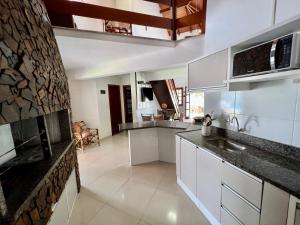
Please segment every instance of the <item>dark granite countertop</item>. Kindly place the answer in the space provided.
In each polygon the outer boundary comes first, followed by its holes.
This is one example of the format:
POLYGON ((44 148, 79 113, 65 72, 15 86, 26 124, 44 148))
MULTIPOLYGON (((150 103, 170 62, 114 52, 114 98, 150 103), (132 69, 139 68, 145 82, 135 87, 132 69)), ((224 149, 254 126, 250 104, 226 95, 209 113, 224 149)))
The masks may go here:
POLYGON ((52 146, 52 157, 46 161, 46 159, 35 163, 19 166, 14 167, 0 176, 0 180, 3 192, 0 197, 0 206, 4 206, 6 210, 5 214, 0 207, 0 224, 8 224, 12 221, 16 220, 29 203, 31 198, 40 187, 40 186, 55 167, 56 165, 64 155, 68 151, 72 144, 69 140, 52 146))
POLYGON ((300 155, 300 149, 294 147, 281 144, 253 137, 253 141, 251 136, 240 134, 235 132, 231 135, 232 137, 236 136, 236 141, 243 142, 243 144, 247 146, 247 150, 231 152, 226 151, 209 144, 208 140, 218 137, 216 133, 210 137, 205 137, 201 136, 201 130, 194 131, 182 132, 176 134, 181 137, 200 147, 205 149, 226 161, 257 177, 274 185, 282 189, 299 198, 300 198, 300 158, 295 158, 300 155), (260 147, 250 145, 255 142, 260 144, 260 147), (294 149, 298 153, 291 154, 294 149), (280 154, 275 150, 280 148, 280 154), (274 149, 273 153, 268 149, 274 149), (250 142, 246 143, 246 138, 250 142), (288 155, 284 156, 284 151, 288 155), (292 157, 288 156, 292 155, 292 157))
POLYGON ((201 129, 201 126, 186 122, 174 121, 158 120, 160 121, 154 121, 140 122, 130 123, 120 124, 119 127, 120 131, 131 130, 140 129, 153 128, 157 127, 161 128, 180 129, 184 131, 194 130, 198 130, 201 129))

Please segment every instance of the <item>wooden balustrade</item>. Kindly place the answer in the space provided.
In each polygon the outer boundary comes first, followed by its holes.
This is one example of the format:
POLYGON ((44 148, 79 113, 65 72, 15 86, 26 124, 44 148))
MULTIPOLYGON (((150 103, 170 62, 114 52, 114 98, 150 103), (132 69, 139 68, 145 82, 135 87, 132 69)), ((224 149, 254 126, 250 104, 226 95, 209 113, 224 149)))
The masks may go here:
MULTIPOLYGON (((176 40, 176 33, 177 29, 198 24, 200 25, 202 30, 204 31, 205 22, 205 9, 200 12, 180 18, 176 19, 176 10, 172 10, 172 19, 156 16, 148 15, 140 13, 117 9, 96 5, 78 2, 63 0, 44 0, 47 10, 51 13, 59 15, 73 15, 92 18, 112 21, 116 21, 126 23, 159 28, 165 29, 172 30, 172 40, 176 40)), ((154 3, 170 5, 173 9, 189 1, 186 0, 146 0, 154 3)))

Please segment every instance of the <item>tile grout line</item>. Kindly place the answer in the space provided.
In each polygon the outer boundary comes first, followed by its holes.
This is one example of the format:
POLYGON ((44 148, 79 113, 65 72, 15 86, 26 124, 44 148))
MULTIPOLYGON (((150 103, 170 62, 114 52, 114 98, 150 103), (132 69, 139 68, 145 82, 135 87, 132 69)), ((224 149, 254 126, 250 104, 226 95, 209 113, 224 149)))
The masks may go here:
MULTIPOLYGON (((145 209, 142 214, 140 218, 140 221, 139 222, 142 220, 145 214, 146 209, 147 209, 150 204, 150 203, 153 199, 155 194, 157 193, 158 189, 156 186, 155 190, 147 203, 145 207, 145 209)), ((148 223, 149 225, 148 221, 144 220, 148 223)))

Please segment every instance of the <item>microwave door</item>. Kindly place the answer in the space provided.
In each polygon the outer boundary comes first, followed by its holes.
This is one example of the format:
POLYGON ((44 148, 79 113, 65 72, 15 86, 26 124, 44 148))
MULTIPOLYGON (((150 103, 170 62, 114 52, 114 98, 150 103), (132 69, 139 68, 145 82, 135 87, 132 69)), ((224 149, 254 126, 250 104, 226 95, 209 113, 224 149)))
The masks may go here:
POLYGON ((295 215, 295 224, 293 225, 300 225, 300 203, 297 203, 295 215))

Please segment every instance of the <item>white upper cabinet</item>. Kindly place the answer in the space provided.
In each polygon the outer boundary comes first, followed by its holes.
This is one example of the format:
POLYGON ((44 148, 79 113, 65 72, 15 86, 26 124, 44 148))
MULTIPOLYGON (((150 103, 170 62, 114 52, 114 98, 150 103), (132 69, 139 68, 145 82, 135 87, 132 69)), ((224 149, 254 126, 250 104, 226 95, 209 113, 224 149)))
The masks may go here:
POLYGON ((300 15, 300 1, 298 0, 277 0, 276 8, 276 12, 275 21, 276 24, 300 15))
MULTIPOLYGON (((207 7, 206 29, 205 36, 205 52, 209 54, 216 51, 227 48, 232 45, 236 44, 272 26, 273 24, 273 18, 274 0, 207 0, 207 7)), ((287 0, 282 0, 280 1, 284 2, 287 0)), ((297 1, 299 0, 292 0, 297 1)))
POLYGON ((206 207, 217 221, 220 221, 220 217, 221 195, 221 172, 222 160, 215 156, 205 150, 199 149, 197 152, 197 197, 200 202, 206 207))
POLYGON ((227 80, 228 62, 228 49, 221 51, 206 57, 190 63, 188 66, 188 84, 190 90, 201 89, 205 89, 221 87, 227 86, 225 82, 227 80))
POLYGON ((196 196, 196 151, 197 149, 195 145, 185 140, 181 140, 181 164, 180 162, 181 170, 181 179, 182 181, 192 193, 196 196))

